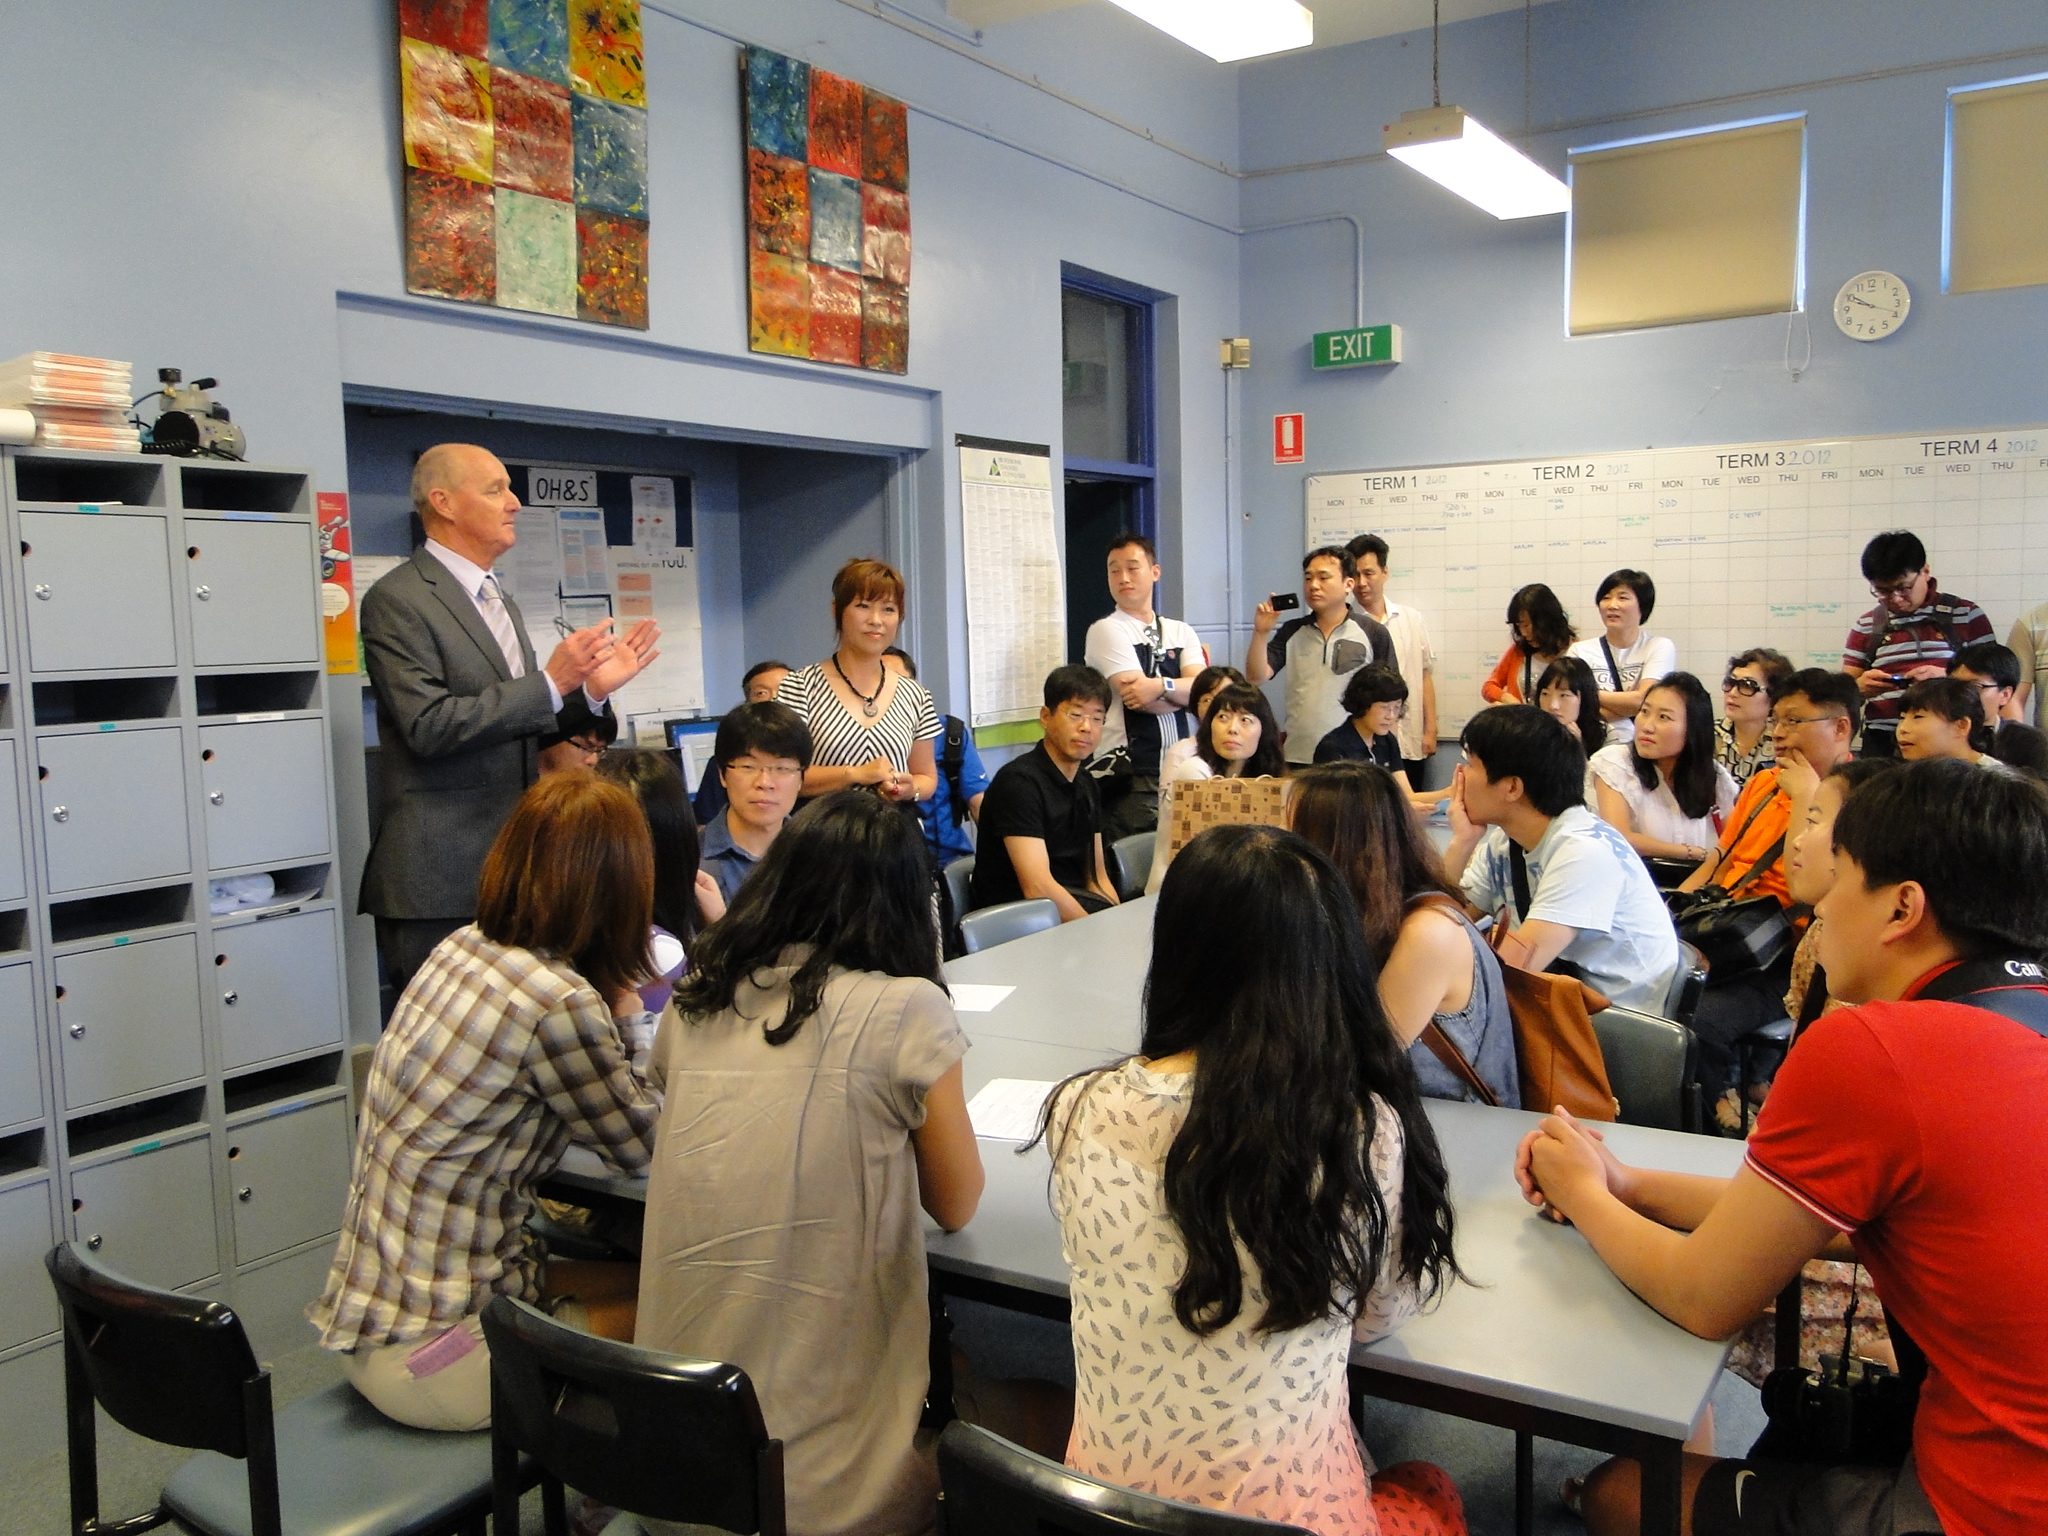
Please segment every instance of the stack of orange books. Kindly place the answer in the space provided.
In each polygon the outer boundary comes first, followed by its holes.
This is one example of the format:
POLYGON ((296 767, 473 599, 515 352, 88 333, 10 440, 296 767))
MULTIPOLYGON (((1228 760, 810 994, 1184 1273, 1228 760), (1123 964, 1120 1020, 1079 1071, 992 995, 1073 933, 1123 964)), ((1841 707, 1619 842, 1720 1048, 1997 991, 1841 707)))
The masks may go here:
POLYGON ((38 350, 0 364, 0 407, 25 408, 36 418, 36 446, 132 453, 140 450, 140 430, 129 422, 133 367, 129 362, 38 350))

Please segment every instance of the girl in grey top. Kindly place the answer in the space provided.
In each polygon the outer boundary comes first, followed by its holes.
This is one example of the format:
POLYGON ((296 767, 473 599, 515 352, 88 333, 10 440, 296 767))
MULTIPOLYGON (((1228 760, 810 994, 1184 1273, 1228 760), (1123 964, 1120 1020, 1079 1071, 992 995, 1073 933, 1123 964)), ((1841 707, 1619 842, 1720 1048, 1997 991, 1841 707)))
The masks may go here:
POLYGON ((1421 1091, 1428 1096, 1479 1101, 1482 1096, 1431 1050, 1424 1033, 1433 1023, 1503 1106, 1521 1107, 1512 1021, 1498 960, 1466 917, 1397 784, 1374 764, 1343 762, 1315 766, 1294 776, 1289 812, 1292 829, 1326 853, 1350 885, 1363 917, 1367 947, 1374 957, 1381 1004, 1398 1039, 1408 1048, 1421 1091))

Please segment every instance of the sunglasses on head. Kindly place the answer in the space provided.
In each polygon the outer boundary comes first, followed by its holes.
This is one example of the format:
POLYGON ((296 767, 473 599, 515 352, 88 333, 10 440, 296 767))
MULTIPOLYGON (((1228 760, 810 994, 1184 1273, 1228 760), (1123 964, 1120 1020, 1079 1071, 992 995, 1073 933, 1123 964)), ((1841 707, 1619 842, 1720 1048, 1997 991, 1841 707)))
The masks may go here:
POLYGON ((1764 684, 1752 678, 1729 675, 1722 680, 1721 686, 1724 691, 1733 690, 1746 697, 1753 697, 1763 690, 1764 684))

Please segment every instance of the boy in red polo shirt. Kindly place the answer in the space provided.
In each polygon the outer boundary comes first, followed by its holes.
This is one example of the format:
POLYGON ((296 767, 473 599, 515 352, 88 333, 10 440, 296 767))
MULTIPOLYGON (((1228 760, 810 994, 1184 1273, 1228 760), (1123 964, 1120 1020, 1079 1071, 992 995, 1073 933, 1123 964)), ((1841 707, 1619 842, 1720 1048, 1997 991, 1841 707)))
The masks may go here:
MULTIPOLYGON (((1524 1140, 1516 1167, 1529 1200, 1576 1224, 1622 1280, 1667 1317, 1703 1337, 1723 1338, 1748 1321, 1814 1256, 1860 1259, 1885 1300, 1902 1366, 1926 1356, 1910 1458, 1900 1469, 1686 1458, 1685 1530, 1703 1536, 1906 1536, 2016 1536, 2048 1530, 2048 1198, 2048 982, 2038 961, 2048 947, 2048 787, 1946 760, 1914 763, 1859 790, 1834 824, 1835 884, 1815 909, 1831 992, 1859 1005, 1820 1018, 1785 1060, 1739 1174, 1726 1181, 1627 1168, 1562 1110, 1524 1140)), ((1636 1464, 1615 1460, 1588 1479, 1583 1508, 1594 1536, 1637 1528, 1636 1464)))

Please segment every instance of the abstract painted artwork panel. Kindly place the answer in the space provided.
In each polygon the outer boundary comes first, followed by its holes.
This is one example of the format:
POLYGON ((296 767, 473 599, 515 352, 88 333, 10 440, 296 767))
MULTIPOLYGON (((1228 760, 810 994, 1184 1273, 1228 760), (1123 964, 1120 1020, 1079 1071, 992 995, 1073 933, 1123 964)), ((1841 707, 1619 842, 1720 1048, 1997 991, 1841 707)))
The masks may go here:
POLYGON ((497 272, 496 301, 502 307, 566 316, 578 315, 579 279, 577 221, 571 204, 500 187, 495 191, 497 272))
POLYGON ((807 258, 810 250, 809 170, 803 163, 752 149, 748 151, 749 187, 749 222, 752 247, 788 256, 807 258))
POLYGON ((479 59, 456 55, 444 47, 409 38, 401 38, 401 92, 406 162, 409 166, 490 184, 493 178, 493 138, 489 66, 479 59))
POLYGON ((491 69, 491 90, 494 121, 494 179, 497 186, 566 203, 574 197, 574 147, 570 93, 562 86, 502 68, 491 69))
POLYGON ((568 0, 489 0, 488 61, 498 67, 566 87, 569 80, 568 0))
POLYGON ((645 220, 619 218, 581 209, 577 212, 578 312, 580 318, 623 327, 646 329, 648 226, 645 220))
POLYGON ((575 93, 573 100, 575 155, 575 200, 578 206, 631 217, 644 217, 647 208, 646 113, 640 109, 575 93))
POLYGON ((750 350, 901 374, 908 366, 908 286, 911 268, 907 120, 902 103, 827 71, 767 50, 749 47, 742 53, 744 133, 747 148, 750 350))
POLYGON ((580 93, 643 108, 646 104, 639 0, 570 0, 569 31, 571 86, 580 93))
MULTIPOLYGON (((406 166, 405 268, 409 292, 642 329, 648 328, 648 132, 639 0, 396 0, 400 32, 401 126, 406 166)), ((795 164, 796 201, 763 199, 787 225, 781 237, 792 256, 809 256, 807 167, 795 164)))
POLYGON ((408 291, 436 297, 488 304, 495 302, 496 265, 494 189, 467 179, 409 168, 406 172, 406 275, 408 291))

